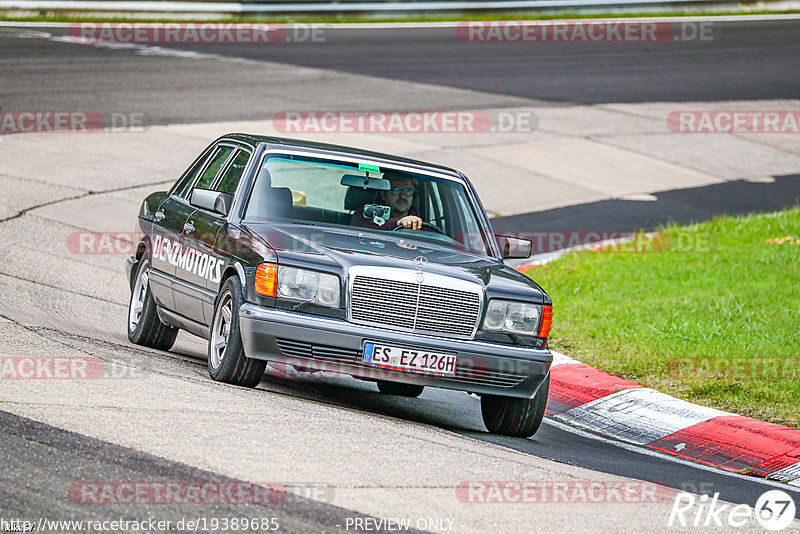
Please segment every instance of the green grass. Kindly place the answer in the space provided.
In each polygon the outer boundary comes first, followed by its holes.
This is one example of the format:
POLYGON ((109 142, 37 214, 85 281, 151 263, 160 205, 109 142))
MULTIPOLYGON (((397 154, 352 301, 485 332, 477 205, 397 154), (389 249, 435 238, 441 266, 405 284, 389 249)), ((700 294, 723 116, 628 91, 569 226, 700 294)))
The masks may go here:
POLYGON ((638 243, 645 252, 587 251, 566 255, 547 266, 532 269, 526 273, 543 286, 555 302, 551 347, 599 368, 690 401, 800 429, 800 244, 770 243, 766 240, 787 236, 800 239, 800 207, 780 212, 739 217, 721 217, 696 226, 667 226, 652 242, 642 238, 638 243))
POLYGON ((116 16, 110 12, 107 16, 87 15, 79 13, 62 13, 47 11, 35 16, 16 16, 10 11, 0 11, 0 20, 23 22, 69 22, 92 21, 115 22, 195 22, 286 23, 365 23, 388 22, 425 22, 511 20, 545 20, 615 18, 642 18, 646 17, 665 18, 683 16, 720 16, 793 14, 800 13, 800 10, 794 10, 748 10, 726 11, 684 11, 624 13, 595 13, 589 14, 574 12, 550 13, 461 13, 438 15, 424 15, 371 16, 350 15, 328 16, 258 17, 234 16, 212 19, 185 17, 166 17, 141 18, 130 16, 116 16))

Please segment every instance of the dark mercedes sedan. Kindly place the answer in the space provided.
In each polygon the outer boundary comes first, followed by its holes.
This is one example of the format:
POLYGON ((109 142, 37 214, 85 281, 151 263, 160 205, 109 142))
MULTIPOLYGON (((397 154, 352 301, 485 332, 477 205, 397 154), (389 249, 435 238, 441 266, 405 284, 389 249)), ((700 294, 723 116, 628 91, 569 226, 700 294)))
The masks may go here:
POLYGON ((375 382, 382 393, 417 397, 426 386, 464 391, 480 395, 483 419, 490 432, 523 437, 534 435, 541 423, 548 395, 551 354, 546 345, 552 320, 552 301, 540 286, 504 263, 504 259, 529 257, 531 242, 493 234, 490 222, 470 182, 462 173, 446 167, 347 147, 232 133, 211 143, 169 190, 146 197, 137 218, 142 238, 127 265, 132 292, 128 317, 128 338, 134 343, 168 351, 181 328, 208 340, 208 369, 212 379, 251 388, 259 383, 269 362, 278 362, 305 371, 331 371, 375 382))

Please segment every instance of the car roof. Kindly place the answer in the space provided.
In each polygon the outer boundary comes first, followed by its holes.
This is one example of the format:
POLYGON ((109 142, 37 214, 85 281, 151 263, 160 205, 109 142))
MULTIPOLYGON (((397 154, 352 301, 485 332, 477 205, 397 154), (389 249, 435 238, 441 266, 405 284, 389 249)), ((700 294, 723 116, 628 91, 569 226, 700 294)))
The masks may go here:
POLYGON ((238 133, 230 133, 219 138, 222 139, 232 139, 249 145, 254 148, 260 144, 265 144, 269 148, 296 148, 317 151, 322 151, 337 155, 361 156, 424 170, 448 174, 461 180, 468 181, 462 173, 452 168, 419 160, 345 146, 297 139, 238 133))

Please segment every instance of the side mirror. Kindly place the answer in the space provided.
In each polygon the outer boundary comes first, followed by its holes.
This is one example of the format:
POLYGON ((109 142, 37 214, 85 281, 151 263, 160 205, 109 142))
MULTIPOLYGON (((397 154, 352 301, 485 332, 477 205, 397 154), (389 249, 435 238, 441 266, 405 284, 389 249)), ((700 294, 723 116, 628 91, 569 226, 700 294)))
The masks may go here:
POLYGON ((214 212, 219 214, 225 216, 229 213, 233 200, 233 195, 228 193, 221 192, 202 189, 195 189, 192 193, 190 203, 192 206, 214 212))
POLYGON ((503 259, 525 259, 531 257, 532 247, 532 241, 505 235, 496 234, 495 236, 498 245, 501 250, 503 259))

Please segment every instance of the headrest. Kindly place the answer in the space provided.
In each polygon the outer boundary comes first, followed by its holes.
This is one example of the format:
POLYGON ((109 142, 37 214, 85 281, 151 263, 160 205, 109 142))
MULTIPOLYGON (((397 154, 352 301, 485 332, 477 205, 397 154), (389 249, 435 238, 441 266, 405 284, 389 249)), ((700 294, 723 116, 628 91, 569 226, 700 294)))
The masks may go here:
POLYGON ((354 211, 369 203, 375 202, 377 197, 377 191, 373 189, 366 189, 353 186, 349 186, 344 201, 344 210, 354 211))
POLYGON ((290 216, 292 207, 292 194, 290 189, 280 187, 276 188, 266 187, 267 188, 255 190, 248 206, 248 216, 256 219, 267 218, 286 218, 290 216))
POLYGON ((275 188, 268 188, 265 190, 267 203, 271 206, 282 208, 291 206, 293 202, 291 189, 284 187, 279 187, 275 188))
POLYGON ((266 167, 262 167, 260 170, 256 180, 260 187, 271 187, 271 175, 266 167))

